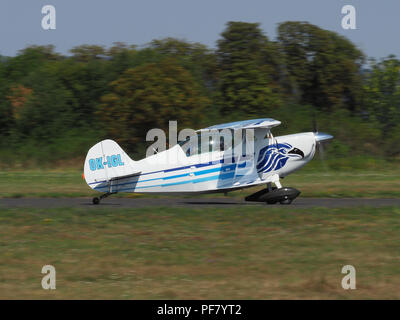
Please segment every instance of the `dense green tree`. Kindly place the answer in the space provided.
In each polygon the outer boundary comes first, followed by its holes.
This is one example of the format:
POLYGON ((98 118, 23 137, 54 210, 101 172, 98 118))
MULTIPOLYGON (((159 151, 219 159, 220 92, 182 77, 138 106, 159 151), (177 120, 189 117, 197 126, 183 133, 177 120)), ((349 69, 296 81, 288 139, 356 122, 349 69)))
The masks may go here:
POLYGON ((104 47, 103 46, 95 45, 80 45, 82 46, 77 46, 71 49, 70 51, 73 55, 74 58, 80 61, 86 62, 91 60, 94 59, 100 59, 105 57, 106 55, 106 51, 104 47))
POLYGON ((46 63, 50 61, 55 61, 63 58, 58 54, 54 52, 54 46, 50 45, 47 46, 30 46, 20 51, 19 50, 19 54, 12 58, 6 60, 4 67, 4 75, 9 83, 17 82, 20 79, 26 76, 30 73, 35 71, 41 66, 46 63))
MULTIPOLYGON (((18 95, 15 89, 21 86, 23 79, 32 75, 45 64, 58 61, 63 58, 60 55, 54 52, 54 47, 50 45, 48 46, 30 46, 22 50, 14 57, 2 58, 0 64, 0 136, 9 136, 12 130, 16 133, 15 126, 15 108, 20 108, 22 113, 22 105, 18 105, 18 101, 15 100, 13 105, 10 100, 14 94, 18 95)), ((29 86, 25 87, 29 90, 29 86)))
POLYGON ((10 105, 7 101, 1 101, 0 104, 0 138, 3 137, 8 136, 13 125, 14 120, 13 122, 12 111, 10 105))
POLYGON ((325 30, 311 24, 303 22, 286 22, 279 25, 278 30, 278 36, 280 47, 284 54, 286 68, 289 75, 289 82, 292 89, 292 93, 300 103, 313 105, 323 110, 332 110, 339 107, 343 107, 353 111, 359 106, 362 92, 362 86, 361 67, 364 61, 364 55, 355 45, 345 38, 333 32, 325 30))
POLYGON ((215 89, 217 73, 217 61, 216 56, 212 50, 208 49, 205 45, 198 43, 193 43, 173 38, 166 38, 159 40, 154 40, 150 43, 150 47, 155 49, 158 52, 164 56, 172 57, 179 60, 180 64, 192 73, 196 80, 203 83, 204 87, 213 92, 215 89))
POLYGON ((267 37, 261 31, 258 23, 233 22, 229 22, 218 43, 217 55, 220 73, 219 78, 219 101, 222 113, 227 116, 242 115, 249 117, 267 115, 268 111, 281 105, 280 89, 276 82, 276 78, 279 68, 279 52, 276 48, 275 44, 269 41, 267 37))
POLYGON ((107 55, 109 58, 108 70, 109 76, 111 81, 117 78, 127 69, 133 67, 132 62, 134 59, 134 57, 138 52, 135 45, 128 46, 127 44, 120 42, 115 42, 112 47, 107 50, 107 55))
POLYGON ((199 86, 194 80, 193 76, 174 59, 167 58, 161 62, 148 64, 127 70, 120 78, 112 83, 112 92, 102 97, 98 112, 99 117, 110 136, 129 146, 130 150, 138 151, 138 143, 143 143, 147 131, 152 128, 160 128, 168 131, 168 121, 177 120, 180 128, 189 127, 196 128, 203 116, 202 112, 209 101, 206 97, 202 95, 199 86))
POLYGON ((369 121, 371 121, 380 127, 384 136, 389 140, 387 151, 392 154, 400 153, 400 147, 398 141, 398 135, 400 131, 400 61, 393 56, 390 56, 378 62, 371 59, 370 70, 366 71, 364 86, 364 110, 363 115, 367 117, 369 121))
POLYGON ((170 57, 176 59, 179 63, 182 66, 191 73, 198 84, 202 94, 208 97, 212 103, 203 111, 209 116, 205 118, 205 125, 211 124, 216 121, 221 121, 218 107, 215 102, 215 98, 218 94, 218 88, 217 84, 218 78, 218 66, 215 52, 204 45, 199 43, 194 43, 173 38, 167 38, 163 39, 153 40, 150 44, 150 48, 154 50, 163 57, 170 57))
POLYGON ((0 137, 4 136, 8 136, 9 132, 12 127, 13 123, 12 111, 10 103, 6 99, 8 92, 8 88, 9 84, 5 75, 5 61, 8 59, 1 57, 0 62, 0 137))
POLYGON ((47 67, 53 78, 57 79, 58 83, 64 88, 69 91, 74 98, 78 103, 70 106, 74 108, 72 111, 76 117, 76 126, 91 124, 94 120, 94 113, 100 100, 100 97, 108 91, 110 81, 115 80, 109 73, 109 63, 107 60, 94 58, 87 61, 88 62, 76 61, 73 57, 47 67))
POLYGON ((23 80, 23 85, 19 85, 13 90, 16 97, 10 97, 11 102, 16 101, 23 101, 23 105, 18 108, 17 117, 15 115, 17 135, 22 139, 26 138, 31 140, 35 140, 39 143, 51 143, 54 137, 60 136, 72 128, 79 126, 79 115, 73 112, 78 109, 78 101, 74 96, 72 92, 65 87, 57 76, 55 64, 48 64, 39 69, 33 74, 23 80))

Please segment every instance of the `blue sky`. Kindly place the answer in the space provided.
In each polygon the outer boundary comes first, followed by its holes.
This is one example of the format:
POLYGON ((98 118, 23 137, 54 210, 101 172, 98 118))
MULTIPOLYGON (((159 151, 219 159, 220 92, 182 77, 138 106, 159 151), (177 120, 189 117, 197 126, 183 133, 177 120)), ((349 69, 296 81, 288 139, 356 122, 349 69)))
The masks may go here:
POLYGON ((337 32, 347 37, 369 56, 379 58, 392 54, 400 56, 400 45, 398 34, 400 30, 400 1, 395 0, 226 0, 88 0, 2 0, 0 4, 0 55, 15 55, 17 51, 29 45, 53 44, 58 52, 67 53, 72 47, 83 44, 97 44, 109 46, 118 40, 129 44, 144 45, 153 39, 158 39, 169 36, 203 43, 215 48, 216 42, 224 28, 227 21, 259 22, 265 33, 271 38, 275 38, 277 24, 288 20, 307 21, 323 28, 337 32), (341 7, 349 3, 356 8, 357 18, 357 30, 344 30, 341 26, 341 7), (47 4, 55 5, 57 29, 44 31, 41 26, 42 15, 41 8, 47 4))

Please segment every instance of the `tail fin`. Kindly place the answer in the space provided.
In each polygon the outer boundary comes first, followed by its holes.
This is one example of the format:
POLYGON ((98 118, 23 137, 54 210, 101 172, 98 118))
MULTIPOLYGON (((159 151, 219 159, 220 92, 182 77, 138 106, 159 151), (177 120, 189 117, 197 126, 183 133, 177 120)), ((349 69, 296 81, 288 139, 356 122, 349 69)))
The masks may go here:
POLYGON ((103 140, 92 147, 88 152, 84 165, 84 176, 87 184, 93 188, 97 183, 110 181, 119 177, 131 175, 138 172, 134 168, 134 161, 129 157, 115 141, 111 140, 103 140))

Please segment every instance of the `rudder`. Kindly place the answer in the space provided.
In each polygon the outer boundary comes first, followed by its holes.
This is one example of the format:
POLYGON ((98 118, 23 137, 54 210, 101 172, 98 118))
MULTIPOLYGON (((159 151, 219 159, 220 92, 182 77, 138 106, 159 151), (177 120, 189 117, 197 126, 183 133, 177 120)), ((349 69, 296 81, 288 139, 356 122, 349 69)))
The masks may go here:
POLYGON ((134 169, 134 162, 115 141, 107 139, 100 142, 90 148, 86 157, 84 165, 84 176, 88 185, 93 188, 97 185, 96 182, 106 182, 122 176, 130 175, 136 173, 134 169))

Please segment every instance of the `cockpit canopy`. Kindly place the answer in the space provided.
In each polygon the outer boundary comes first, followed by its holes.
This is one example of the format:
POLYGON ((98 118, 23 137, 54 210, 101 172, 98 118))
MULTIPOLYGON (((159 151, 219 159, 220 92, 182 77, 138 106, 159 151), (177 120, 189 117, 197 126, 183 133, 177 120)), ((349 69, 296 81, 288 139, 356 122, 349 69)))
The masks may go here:
POLYGON ((243 153, 246 149, 246 129, 264 129, 264 131, 270 132, 269 129, 273 127, 278 126, 281 122, 277 120, 269 118, 259 118, 261 119, 256 119, 233 122, 216 125, 202 129, 196 131, 196 135, 187 138, 185 141, 179 142, 180 145, 187 156, 191 156, 197 154, 207 153, 217 151, 228 151, 229 149, 233 149, 240 143, 242 143, 243 153), (239 138, 237 132, 242 130, 241 139, 239 138))

